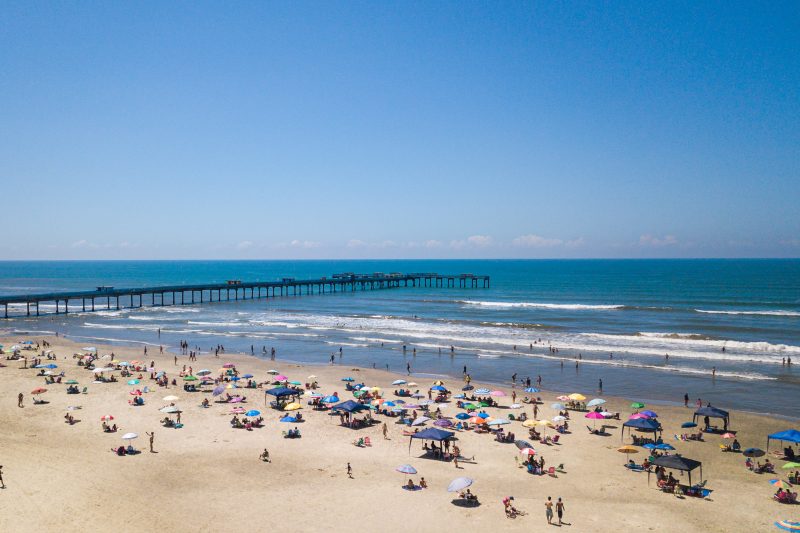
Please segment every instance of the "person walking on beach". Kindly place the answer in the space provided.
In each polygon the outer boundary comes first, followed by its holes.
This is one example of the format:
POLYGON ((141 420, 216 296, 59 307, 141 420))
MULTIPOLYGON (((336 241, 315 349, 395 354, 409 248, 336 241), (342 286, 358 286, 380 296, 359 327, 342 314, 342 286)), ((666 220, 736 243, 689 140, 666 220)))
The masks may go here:
POLYGON ((389 440, 388 437, 388 427, 386 423, 384 422, 382 427, 382 431, 384 440, 389 440))
POLYGON ((601 377, 599 380, 599 392, 602 393, 603 391, 603 382, 601 377))
POLYGON ((552 524, 553 512, 553 503, 550 496, 549 497, 548 495, 546 503, 545 501, 546 512, 546 516, 548 524, 552 524))
POLYGON ((154 448, 154 431, 152 432, 146 432, 146 434, 149 438, 149 445, 150 453, 155 453, 154 448))
POLYGON ((564 505, 562 501, 561 497, 559 497, 556 504, 556 511, 558 519, 558 525, 561 526, 562 524, 563 513, 565 509, 564 505))
POLYGON ((0 487, 1 489, 5 489, 6 487, 3 480, 2 471, 3 466, 1 464, 0 467, 0 487))
POLYGON ((350 463, 348 461, 347 466, 347 474, 350 479, 353 479, 352 472, 352 468, 350 463))
POLYGON ((684 398, 684 406, 688 408, 689 397, 688 393, 685 393, 684 398))
POLYGON ((24 407, 23 402, 24 397, 23 393, 20 392, 18 395, 18 406, 19 408, 23 408, 24 407))
POLYGON ((409 376, 411 372, 411 368, 410 363, 407 363, 407 373, 409 376))

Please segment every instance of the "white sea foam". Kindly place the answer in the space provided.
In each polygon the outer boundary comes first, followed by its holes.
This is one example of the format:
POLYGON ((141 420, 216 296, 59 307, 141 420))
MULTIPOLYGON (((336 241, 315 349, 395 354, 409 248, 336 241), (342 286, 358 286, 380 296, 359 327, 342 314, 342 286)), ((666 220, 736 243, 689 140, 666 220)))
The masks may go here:
POLYGON ((457 302, 465 305, 476 306, 491 308, 534 308, 549 309, 572 310, 615 310, 624 308, 624 305, 619 305, 603 304, 599 305, 581 304, 563 304, 530 302, 510 302, 488 301, 480 301, 462 300, 457 302))
POLYGON ((699 313, 710 314, 735 315, 774 316, 800 317, 800 312, 787 310, 710 310, 696 309, 695 311, 699 313))

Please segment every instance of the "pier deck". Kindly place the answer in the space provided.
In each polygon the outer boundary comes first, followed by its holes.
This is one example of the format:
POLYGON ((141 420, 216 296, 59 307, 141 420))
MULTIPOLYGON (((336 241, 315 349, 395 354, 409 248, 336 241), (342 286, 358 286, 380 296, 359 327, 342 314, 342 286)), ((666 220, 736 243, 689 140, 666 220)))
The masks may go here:
POLYGON ((128 288, 119 289, 102 285, 91 291, 74 291, 0 296, 0 303, 3 307, 3 318, 31 316, 41 316, 40 304, 55 304, 55 314, 70 313, 70 302, 74 302, 72 311, 86 312, 101 309, 116 309, 189 304, 262 298, 315 294, 408 287, 461 288, 490 288, 490 276, 468 274, 442 275, 435 273, 417 273, 365 274, 345 273, 316 279, 300 280, 285 277, 279 281, 266 281, 244 282, 235 280, 219 283, 128 288))

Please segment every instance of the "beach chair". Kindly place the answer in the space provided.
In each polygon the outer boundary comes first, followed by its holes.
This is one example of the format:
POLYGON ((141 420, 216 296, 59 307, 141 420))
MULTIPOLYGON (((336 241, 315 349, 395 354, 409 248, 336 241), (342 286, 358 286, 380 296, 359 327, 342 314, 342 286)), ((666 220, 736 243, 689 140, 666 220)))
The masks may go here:
POLYGON ((560 435, 555 435, 552 437, 552 441, 555 445, 556 444, 559 442, 560 435))
POLYGON ((88 387, 85 386, 82 391, 82 394, 87 394, 88 392, 88 387))
POLYGON ((551 477, 557 477, 555 467, 553 467, 551 466, 547 471, 548 475, 551 477))
POLYGON ((369 436, 365 436, 367 437, 364 437, 364 445, 368 447, 371 447, 371 441, 369 436))
POLYGON ((565 468, 563 462, 556 467, 556 472, 561 473, 566 473, 565 468))

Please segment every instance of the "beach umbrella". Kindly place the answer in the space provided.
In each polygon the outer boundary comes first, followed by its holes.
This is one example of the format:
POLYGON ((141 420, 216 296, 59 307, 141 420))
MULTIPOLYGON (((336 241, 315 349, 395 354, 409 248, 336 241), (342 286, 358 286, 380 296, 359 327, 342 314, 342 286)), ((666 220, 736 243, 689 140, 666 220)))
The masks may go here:
POLYGON ((488 422, 483 418, 479 417, 475 416, 477 417, 471 417, 468 421, 473 424, 479 425, 481 424, 485 424, 488 422))
POLYGON ((514 442, 515 446, 519 449, 529 448, 533 448, 533 445, 529 442, 525 440, 515 440, 514 442))
POLYGON ((474 386, 470 385, 465 385, 467 386, 462 387, 462 391, 469 391, 474 389, 474 386))
POLYGON ((791 469, 800 468, 800 463, 794 462, 790 462, 785 464, 781 467, 784 469, 791 469))
POLYGON ((161 412, 167 414, 171 414, 176 413, 180 411, 176 406, 167 406, 160 409, 158 410, 161 412))
POLYGON ((564 405, 560 403, 553 403, 552 405, 551 403, 551 408, 555 410, 559 410, 560 411, 564 409, 564 405))
POLYGON ((428 417, 424 416, 420 416, 412 422, 412 426, 418 426, 423 425, 430 420, 432 420, 428 417))
POLYGON ((642 413, 635 413, 629 416, 629 420, 644 419, 650 419, 650 417, 642 413))
POLYGON ((126 382, 128 383, 126 384, 131 385, 137 385, 141 382, 137 379, 132 379, 126 382))
POLYGON ((127 433, 122 436, 121 438, 124 440, 132 440, 138 438, 138 434, 136 433, 130 432, 132 433, 127 433))
POLYGON ((271 369, 267 371, 268 374, 275 375, 279 373, 280 372, 274 369, 271 369))
POLYGON ((450 420, 443 418, 435 421, 433 425, 437 426, 438 427, 449 427, 453 426, 453 424, 450 420))
MULTIPOLYGON (((310 375, 306 377, 308 378, 306 379, 312 380, 317 378, 317 376, 315 375, 310 375)), ((248 377, 247 375, 243 377, 248 377)), ((252 377, 251 375, 250 377, 252 377)))
POLYGON ((697 427, 697 424, 693 422, 685 422, 681 424, 681 428, 692 428, 697 427))
POLYGON ((470 478, 464 477, 460 477, 453 480, 449 485, 447 489, 448 492, 458 492, 467 488, 471 486, 474 481, 470 478))
POLYGON ((506 419, 494 419, 487 424, 490 426, 498 426, 503 425, 510 424, 510 421, 506 419))
POLYGON ((656 449, 656 445, 653 443, 647 443, 643 445, 642 446, 642 447, 650 450, 654 450, 656 449))
POLYGON ((410 382, 407 384, 410 388, 411 387, 417 386, 417 383, 415 382, 410 382))
POLYGON ((526 387, 524 390, 524 392, 529 393, 539 393, 540 391, 540 389, 533 387, 526 387))
POLYGON ((486 419, 490 418, 490 415, 487 413, 480 413, 476 416, 482 417, 480 418, 486 419))
POLYGON ((534 419, 527 419, 529 420, 525 420, 522 424, 523 427, 532 428, 536 426, 536 422, 538 422, 534 419))
POLYGON ((733 433, 727 432, 729 433, 725 433, 720 437, 723 439, 730 439, 735 438, 735 435, 733 433))
POLYGON ((514 403, 509 406, 510 409, 518 409, 522 408, 522 405, 518 403, 514 403))
POLYGON ((655 449, 660 450, 675 450, 675 448, 671 445, 667 443, 663 443, 656 445, 655 449))
POLYGON ((284 375, 280 374, 274 377, 275 381, 281 382, 286 381, 288 381, 288 377, 287 377, 284 375))
POLYGON ((640 402, 633 402, 630 406, 631 408, 636 409, 640 409, 645 407, 645 404, 640 402))
POLYGON ((438 391, 446 391, 446 387, 440 385, 436 385, 431 387, 431 390, 438 391))
POLYGON ((196 376, 192 375, 188 375, 183 378, 184 381, 198 381, 198 379, 196 376))
POLYGON ((424 398, 425 396, 424 394, 420 393, 416 393, 411 396, 414 398, 424 398))
POLYGON ((491 391, 488 389, 484 388, 480 388, 475 391, 476 394, 490 394, 491 391))
POLYGON ((639 413, 647 416, 651 418, 656 418, 659 416, 654 411, 650 410, 644 410, 646 411, 642 411, 639 413))
POLYGON ((215 379, 210 376, 203 376, 199 379, 205 383, 202 384, 207 384, 214 381, 214 380, 215 379))
POLYGON ((293 402, 286 405, 283 410, 286 411, 291 411, 301 409, 302 407, 299 403, 295 402, 293 402))
POLYGON ((45 388, 36 388, 31 391, 31 394, 36 395, 38 395, 47 392, 47 389, 45 388))
POLYGON ((444 382, 441 380, 436 380, 431 384, 434 385, 444 385, 444 382))
POLYGON ((794 486, 793 485, 787 481, 779 479, 772 479, 768 481, 772 485, 777 488, 780 488, 786 490, 790 489, 794 486))
POLYGON ((232 408, 231 413, 236 414, 243 414, 245 413, 245 409, 242 407, 239 406, 232 408))
POLYGON ((536 454, 536 452, 533 448, 527 447, 519 450, 520 455, 532 456, 536 454))
POLYGON ((625 445, 617 449, 617 451, 621 453, 625 453, 627 455, 633 453, 638 453, 639 451, 638 449, 633 446, 629 445, 625 445))
POLYGON ((758 448, 749 448, 745 450, 744 449, 743 456, 756 458, 761 457, 765 455, 764 451, 758 448))
POLYGON ((114 420, 114 417, 111 415, 107 414, 100 417, 100 420, 103 421, 107 421, 114 420))
POLYGON ((566 420, 566 417, 559 415, 556 416, 552 418, 552 420, 554 423, 558 423, 562 422, 566 420))
POLYGON ((235 364, 231 363, 227 363, 221 366, 226 369, 235 368, 235 364))
POLYGON ((592 407, 600 405, 606 403, 606 400, 601 398, 596 398, 594 399, 593 399, 587 403, 587 407, 592 407))
POLYGON ((568 396, 570 400, 577 401, 582 401, 587 400, 585 396, 579 393, 573 393, 568 396))
POLYGON ((376 399, 371 402, 371 404, 375 406, 379 406, 385 402, 385 400, 381 399, 376 399))
POLYGON ((196 374, 200 376, 210 375, 212 372, 211 370, 207 369, 202 369, 196 372, 196 374))
POLYGON ((569 396, 563 395, 561 395, 555 398, 561 402, 566 402, 570 400, 569 396))
POLYGON ((353 382, 354 380, 354 378, 348 376, 348 377, 341 378, 341 381, 346 382, 353 382))
POLYGON ((460 420, 466 420, 470 418, 470 415, 467 413, 462 412, 455 415, 456 418, 460 420))
POLYGON ((393 407, 397 404, 395 402, 391 401, 387 401, 379 400, 384 403, 380 404, 384 407, 393 407))
POLYGON ((323 398, 323 403, 337 403, 340 401, 339 397, 335 395, 331 395, 323 398))
POLYGON ((392 385, 402 385, 407 383, 406 380, 399 379, 392 382, 392 385))
POLYGON ((168 395, 163 398, 164 401, 177 401, 179 398, 177 396, 173 395, 168 395))
POLYGON ((78 384, 78 381, 77 381, 73 379, 66 381, 65 383, 69 385, 73 385, 78 384))
POLYGON ((597 420, 598 419, 605 419, 605 418, 601 413, 592 411, 593 412, 586 413, 585 418, 597 420))
POLYGON ((506 395, 506 393, 502 391, 498 390, 494 390, 496 391, 493 391, 489 394, 493 397, 505 397, 506 395))
POLYGON ((540 427, 548 427, 552 428, 556 426, 550 421, 548 420, 536 420, 536 425, 540 427))
POLYGON ((775 526, 783 530, 793 532, 800 532, 800 521, 783 520, 774 522, 775 526))
POLYGON ((226 389, 225 386, 222 385, 215 387, 212 392, 212 395, 215 397, 220 395, 224 393, 226 389))
POLYGON ((399 466, 395 469, 398 472, 411 475, 416 474, 417 474, 417 471, 413 466, 406 464, 399 466))
POLYGON ((297 422, 297 418, 293 417, 289 415, 287 415, 279 419, 280 422, 291 423, 293 423, 297 422))
MULTIPOLYGON (((302 383, 298 381, 291 381, 288 383, 297 386, 301 385, 302 383)), ((237 379, 238 381, 238 378, 237 379)))

